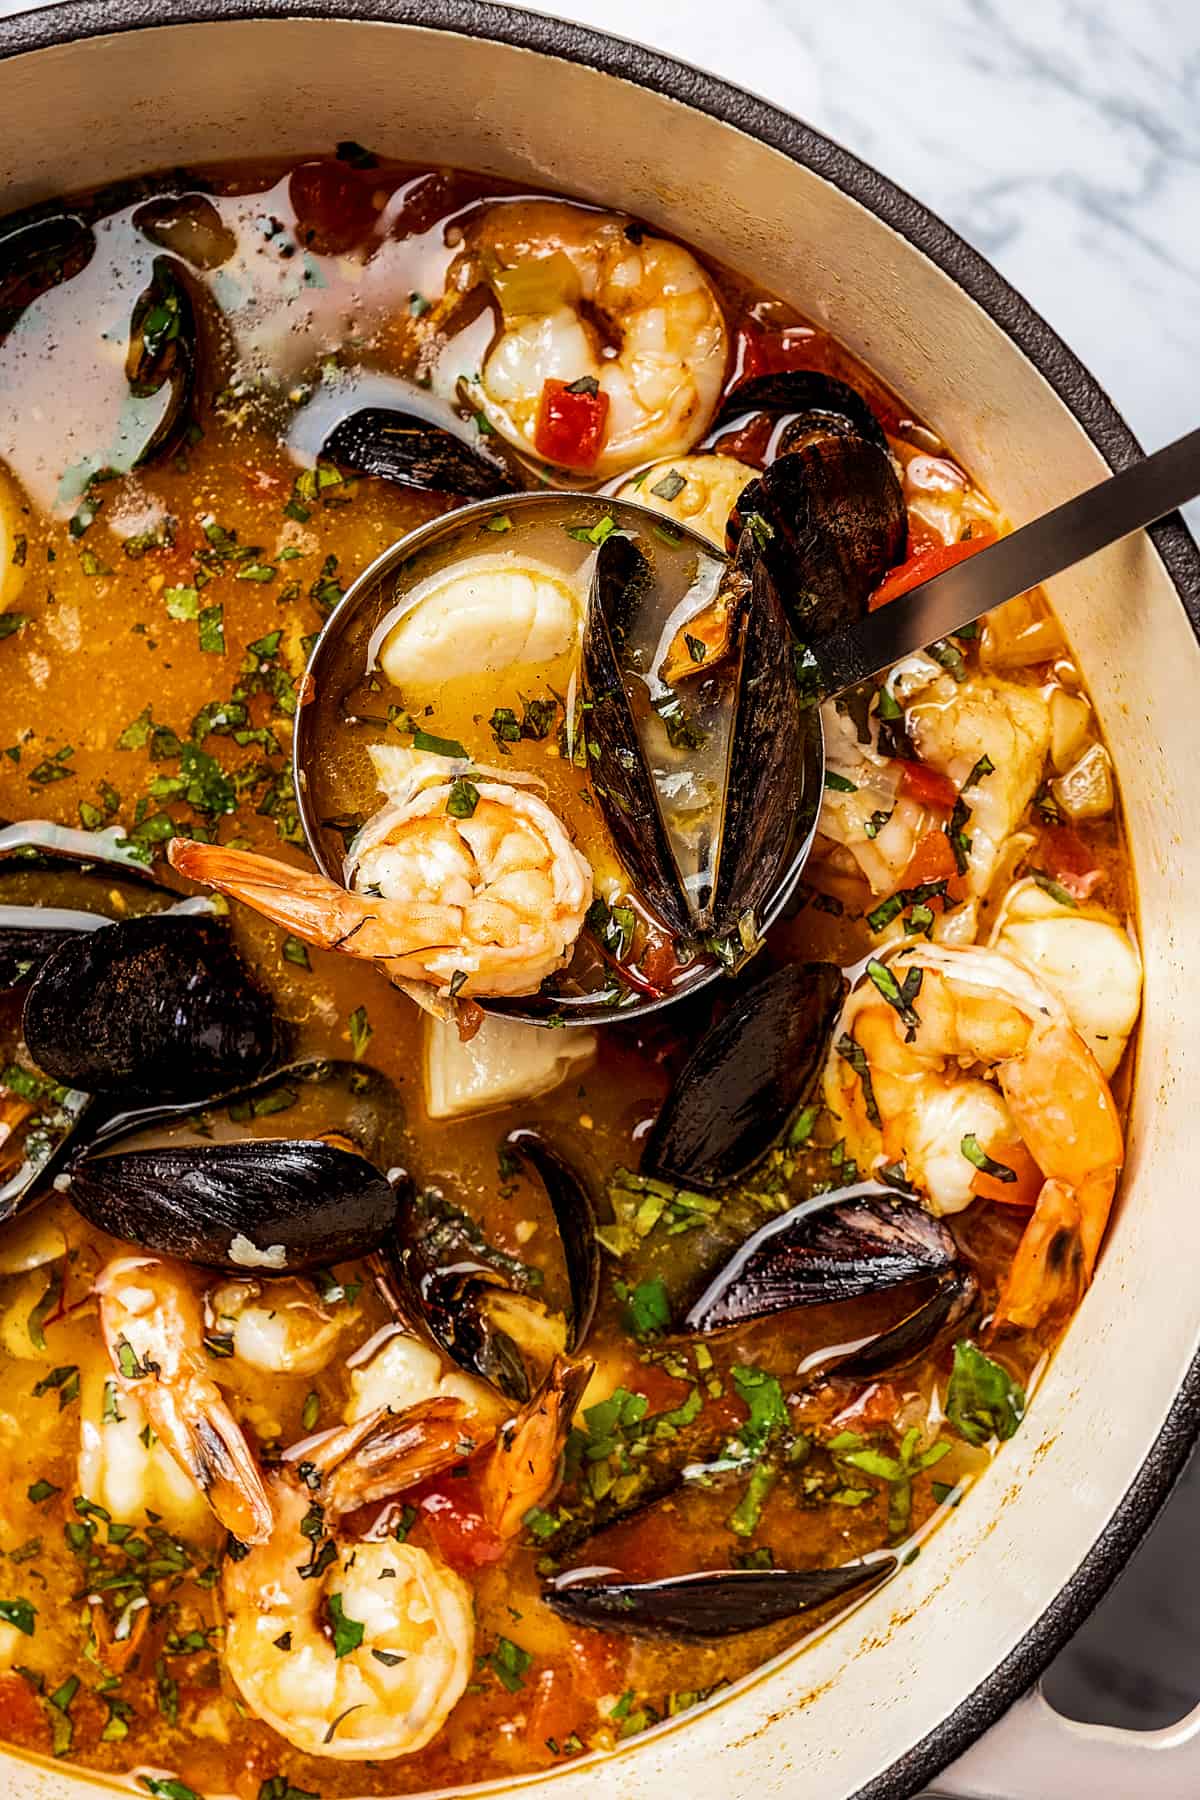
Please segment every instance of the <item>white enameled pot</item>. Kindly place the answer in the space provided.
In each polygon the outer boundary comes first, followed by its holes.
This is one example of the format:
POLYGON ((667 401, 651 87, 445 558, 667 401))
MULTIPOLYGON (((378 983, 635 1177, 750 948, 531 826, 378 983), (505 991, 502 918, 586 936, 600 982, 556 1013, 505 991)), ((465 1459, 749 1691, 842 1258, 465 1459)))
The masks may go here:
MULTIPOLYGON (((1003 281, 937 220, 875 173, 785 115, 693 70, 585 29, 465 0, 84 0, 0 24, 0 157, 4 210, 135 172, 238 156, 307 154, 349 137, 396 157, 468 166, 632 210, 762 281, 831 329, 931 422, 1016 523, 1079 491, 1136 454, 1134 439, 1090 377, 1003 281)), ((1096 1279, 1017 1436, 913 1564, 820 1640, 761 1669, 708 1709, 669 1723, 604 1760, 504 1786, 533 1800, 652 1800, 684 1791, 696 1800, 844 1799, 899 1800, 930 1781, 1020 1697, 1125 1561, 1170 1485, 1200 1421, 1195 1099, 1200 1058, 1200 655, 1192 621, 1200 614, 1200 558, 1182 526, 1168 521, 1054 582, 1053 597, 1102 713, 1121 783, 1139 882, 1147 996, 1126 1181, 1096 1279)), ((1061 1729, 1034 1698, 1010 1715, 1025 1733, 998 1773, 994 1732, 947 1777, 943 1792, 1036 1796, 1200 1793, 1195 1741, 1188 1728, 1131 1747, 1121 1735, 1061 1729)), ((0 1754, 0 1790, 12 1800, 84 1800, 106 1784, 0 1754)))

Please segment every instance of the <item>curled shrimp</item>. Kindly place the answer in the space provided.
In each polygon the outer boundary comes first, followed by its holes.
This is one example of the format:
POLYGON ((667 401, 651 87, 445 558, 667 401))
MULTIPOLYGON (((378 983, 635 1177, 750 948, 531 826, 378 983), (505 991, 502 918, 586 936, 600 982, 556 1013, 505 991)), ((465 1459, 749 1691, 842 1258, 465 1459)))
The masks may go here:
POLYGON ((1034 1208, 996 1306, 995 1323, 1030 1328, 1072 1309, 1090 1281, 1125 1154, 1120 1121, 1106 1079, 1058 996, 1019 963, 996 950, 923 945, 903 948, 887 961, 877 982, 867 978, 850 997, 826 1078, 826 1098, 863 1163, 900 1160, 932 1212, 947 1213, 984 1197, 1034 1208))
POLYGON ((500 306, 500 328, 469 395, 495 428, 521 452, 540 459, 548 454, 539 443, 539 419, 547 380, 592 389, 603 406, 603 439, 575 461, 559 447, 548 460, 607 478, 641 463, 685 453, 701 436, 715 411, 726 369, 729 335, 715 287, 690 251, 623 218, 558 201, 528 200, 488 206, 471 225, 447 274, 447 288, 467 292, 486 281, 500 306))
POLYGON ((101 1329, 119 1388, 140 1403, 160 1441, 206 1496, 221 1523, 239 1540, 250 1545, 267 1539, 272 1523, 270 1504, 244 1434, 207 1370, 201 1303, 184 1265, 146 1254, 112 1259, 100 1272, 95 1282, 101 1329))
POLYGON ((592 872, 552 810, 534 792, 473 773, 476 799, 468 817, 451 814, 457 760, 402 751, 401 757, 418 757, 419 779, 403 776, 402 799, 391 799, 358 833, 346 865, 347 888, 319 874, 246 852, 176 838, 167 849, 177 871, 242 901, 315 946, 379 962, 397 983, 430 984, 443 997, 535 993, 542 980, 568 962, 592 898, 592 872))
MULTIPOLYGON (((414 1753, 435 1737, 459 1699, 474 1669, 475 1625, 469 1588, 432 1550, 387 1535, 387 1511, 366 1536, 347 1533, 344 1518, 370 1501, 401 1492, 472 1456, 480 1423, 461 1399, 435 1393, 397 1414, 385 1408, 291 1449, 284 1469, 270 1478, 277 1527, 270 1541, 227 1563, 222 1578, 226 1613, 225 1664, 250 1710, 303 1752, 349 1760, 384 1760, 414 1753)), ((529 1405, 483 1449, 475 1483, 497 1535, 515 1536, 525 1512, 555 1490, 564 1438, 590 1367, 561 1362, 529 1405)))

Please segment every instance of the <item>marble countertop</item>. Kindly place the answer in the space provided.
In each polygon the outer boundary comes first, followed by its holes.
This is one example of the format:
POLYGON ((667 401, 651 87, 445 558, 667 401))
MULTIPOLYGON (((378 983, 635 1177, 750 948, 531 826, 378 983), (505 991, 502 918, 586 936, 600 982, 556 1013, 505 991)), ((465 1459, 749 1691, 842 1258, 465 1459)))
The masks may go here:
MULTIPOLYGON (((559 0, 539 9, 632 38, 705 67, 789 109, 867 159, 936 210, 1027 296, 1099 378, 1146 448, 1157 447, 1200 422, 1200 238, 1192 228, 1200 213, 1200 7, 1195 0, 1045 0, 1019 7, 996 0, 926 0, 904 9, 887 0, 736 0, 559 0)), ((1162 1726, 1176 1719, 1200 1697, 1200 1569, 1193 1549, 1200 1510, 1200 1464, 1195 1461, 1126 1578, 1060 1656, 1047 1685, 1053 1702, 1074 1716, 1117 1725, 1162 1726)), ((0 0, 0 18, 22 10, 22 0, 0 0)), ((1200 531, 1200 503, 1188 511, 1200 531)))

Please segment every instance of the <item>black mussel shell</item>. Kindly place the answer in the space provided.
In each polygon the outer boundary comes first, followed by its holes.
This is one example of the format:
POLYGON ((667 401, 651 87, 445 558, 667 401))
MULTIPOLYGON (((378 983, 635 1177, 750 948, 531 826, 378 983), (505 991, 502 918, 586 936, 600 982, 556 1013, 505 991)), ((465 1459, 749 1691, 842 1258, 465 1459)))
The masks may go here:
POLYGON ((736 658, 712 678, 733 683, 732 718, 721 781, 724 799, 719 836, 713 851, 711 888, 689 895, 673 846, 663 802, 650 769, 632 694, 639 676, 623 672, 624 636, 650 577, 647 559, 630 538, 613 533, 597 551, 583 642, 583 677, 589 708, 586 731, 592 786, 620 857, 640 898, 676 937, 728 938, 749 922, 757 926, 800 865, 819 803, 820 731, 814 712, 803 704, 794 674, 793 645, 785 612, 763 571, 750 533, 724 580, 736 658))
POLYGON ((357 1152, 320 1139, 246 1139, 229 1142, 178 1144, 90 1153, 72 1166, 66 1191, 73 1205, 90 1224, 149 1251, 232 1272, 295 1273, 356 1258, 374 1250, 393 1231, 397 1194, 384 1173, 357 1152))
POLYGON ((151 280, 134 305, 126 363, 126 376, 132 397, 143 400, 163 395, 162 409, 133 465, 139 468, 172 450, 189 422, 198 374, 198 320, 185 265, 172 257, 160 256, 153 261, 151 280))
POLYGON ((641 1170, 681 1186, 712 1190, 740 1179, 758 1162, 811 1097, 820 1076, 845 989, 844 977, 835 965, 819 963, 786 965, 749 986, 717 1022, 704 1033, 676 1080, 647 1141, 641 1170))
POLYGON ((0 993, 27 985, 40 966, 61 944, 112 919, 159 910, 178 903, 179 895, 159 883, 148 867, 135 861, 119 834, 87 833, 41 821, 0 827, 0 993))
POLYGON ((227 925, 215 918, 177 912, 124 920, 66 940, 38 970, 25 998, 23 1029, 30 1056, 47 1075, 70 1087, 122 1098, 188 1096, 199 1098, 261 1073, 276 1053, 277 1027, 273 1007, 236 952, 227 925))
POLYGON ((961 1328, 962 1323, 974 1309, 979 1298, 979 1288, 975 1277, 966 1268, 957 1268, 938 1278, 933 1294, 894 1325, 855 1350, 829 1360, 820 1370, 823 1377, 836 1375, 861 1380, 871 1380, 891 1371, 926 1351, 944 1331, 961 1328))
POLYGON ((573 1571, 560 1576, 542 1592, 550 1609, 573 1624, 636 1635, 713 1640, 774 1623, 862 1592, 878 1584, 896 1569, 896 1558, 884 1556, 870 1562, 829 1569, 798 1571, 767 1569, 705 1571, 653 1581, 628 1582, 617 1579, 582 1579, 573 1571))
POLYGON ((51 207, 9 222, 0 235, 0 335, 7 333, 30 304, 54 286, 80 272, 90 260, 95 248, 95 237, 89 225, 79 215, 51 207))
POLYGON ((519 487, 503 464, 468 446, 449 432, 418 416, 370 406, 342 419, 325 441, 321 455, 344 468, 410 488, 459 495, 474 501, 514 492, 519 487))
MULTIPOLYGON (((409 1325, 426 1332, 460 1366, 488 1381, 514 1401, 527 1402, 537 1386, 546 1360, 544 1315, 524 1265, 495 1250, 471 1216, 432 1192, 403 1207, 395 1240, 389 1248, 384 1286, 387 1298, 409 1325), (494 1303, 503 1295, 504 1308, 493 1317, 494 1303), (522 1301, 529 1303, 528 1317, 522 1321, 522 1301)), ((544 1186, 558 1229, 570 1295, 565 1349, 578 1353, 590 1328, 599 1292, 600 1262, 594 1205, 585 1183, 561 1155, 534 1130, 520 1127, 503 1138, 501 1148, 506 1157, 532 1170, 544 1186)))
POLYGON ((787 451, 811 431, 822 430, 841 434, 854 433, 884 451, 887 447, 886 435, 869 405, 856 390, 844 382, 816 370, 793 370, 753 377, 738 384, 727 395, 707 436, 716 437, 749 414, 765 412, 782 418, 795 414, 796 424, 785 429, 781 451, 787 451))
POLYGON ((34 1110, 26 1117, 21 1095, 10 1092, 0 1100, 0 1122, 9 1128, 0 1151, 0 1227, 40 1200, 59 1176, 101 1113, 102 1103, 87 1093, 50 1086, 48 1090, 33 1076, 30 1101, 34 1110))
POLYGON ((950 1230, 911 1199, 872 1181, 803 1202, 755 1232, 716 1276, 689 1310, 684 1324, 690 1331, 708 1331, 804 1306, 852 1300, 924 1279, 941 1279, 953 1272, 959 1256, 950 1230))
POLYGON ((799 637, 807 641, 858 620, 867 612, 869 597, 889 568, 902 558, 907 540, 907 516, 901 488, 887 452, 855 433, 822 430, 809 433, 803 443, 778 459, 743 490, 730 516, 728 535, 736 545, 750 529, 761 547, 762 560, 799 637))

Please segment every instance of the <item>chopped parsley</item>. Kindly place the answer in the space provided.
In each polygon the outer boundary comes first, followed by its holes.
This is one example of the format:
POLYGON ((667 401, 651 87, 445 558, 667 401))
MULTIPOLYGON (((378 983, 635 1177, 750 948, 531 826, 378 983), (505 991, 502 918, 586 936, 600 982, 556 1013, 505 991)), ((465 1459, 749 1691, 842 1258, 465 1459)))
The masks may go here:
POLYGON ((468 819, 472 817, 479 802, 480 797, 478 788, 465 777, 458 777, 452 783, 446 805, 446 811, 449 816, 458 819, 468 819))
POLYGON ((996 1160, 986 1153, 972 1132, 963 1136, 960 1146, 961 1152, 965 1159, 980 1171, 1004 1183, 1014 1183, 1017 1179, 1016 1173, 1010 1166, 996 1160))
POLYGON ((862 1047, 850 1033, 843 1033, 836 1041, 834 1047, 836 1052, 852 1069, 859 1079, 862 1086, 865 1110, 869 1122, 878 1128, 882 1123, 872 1084, 867 1056, 862 1047))
POLYGON ((1025 1416, 1026 1400, 1024 1391, 1003 1366, 994 1361, 968 1339, 955 1343, 953 1367, 946 1394, 945 1413, 948 1424, 971 1445, 983 1445, 993 1436, 1005 1440, 1012 1437, 1025 1416))
POLYGON ((898 983, 892 969, 875 958, 871 958, 867 964, 866 973, 884 999, 897 1013, 906 1030, 906 1041, 912 1042, 921 1019, 912 1006, 922 986, 923 972, 919 967, 907 970, 903 984, 898 983))
POLYGON ((532 1654, 502 1635, 497 1641, 496 1648, 482 1660, 484 1666, 490 1668, 505 1689, 510 1693, 520 1691, 524 1685, 524 1677, 534 1661, 532 1654))
POLYGON ((335 1657, 339 1660, 361 1646, 365 1633, 364 1623, 349 1618, 344 1611, 341 1593, 334 1593, 329 1596, 328 1607, 332 1628, 335 1657))
POLYGON ((349 1034, 355 1060, 360 1060, 365 1053, 373 1033, 365 1005, 360 1005, 353 1010, 349 1017, 349 1034))

